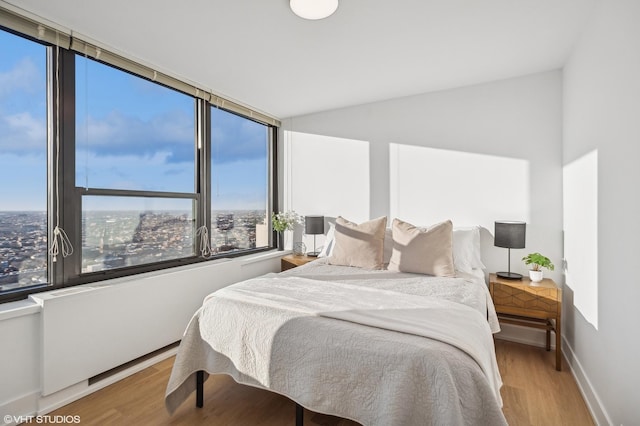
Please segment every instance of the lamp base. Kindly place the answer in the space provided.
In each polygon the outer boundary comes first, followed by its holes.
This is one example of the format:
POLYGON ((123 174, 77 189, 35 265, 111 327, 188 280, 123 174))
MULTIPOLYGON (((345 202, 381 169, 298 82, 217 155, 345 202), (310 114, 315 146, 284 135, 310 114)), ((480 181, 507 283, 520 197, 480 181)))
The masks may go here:
POLYGON ((321 253, 319 252, 308 252, 307 251, 306 256, 311 257, 316 257, 321 253))
POLYGON ((522 279, 522 275, 520 274, 509 272, 497 272, 496 275, 501 278, 512 280, 520 280, 522 279))

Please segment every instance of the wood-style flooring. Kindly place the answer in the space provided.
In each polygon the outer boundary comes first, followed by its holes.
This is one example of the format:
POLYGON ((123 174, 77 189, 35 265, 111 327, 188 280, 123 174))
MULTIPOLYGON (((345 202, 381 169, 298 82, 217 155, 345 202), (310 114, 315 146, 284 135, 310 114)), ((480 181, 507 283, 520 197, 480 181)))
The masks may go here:
MULTIPOLYGON (((48 415, 79 415, 82 425, 211 425, 238 426, 257 425, 272 426, 295 425, 295 404, 288 399, 273 393, 237 384, 227 376, 212 376, 205 382, 205 403, 202 409, 196 409, 194 394, 171 417, 166 411, 163 398, 174 358, 172 357, 118 382, 59 409, 48 415)), ((562 372, 557 372, 554 367, 554 351, 547 353, 544 349, 496 339, 496 354, 504 385, 502 389, 504 404, 503 410, 510 425, 564 425, 594 425, 572 375, 566 365, 562 372)), ((305 411, 305 426, 354 426, 355 422, 321 414, 305 411)))

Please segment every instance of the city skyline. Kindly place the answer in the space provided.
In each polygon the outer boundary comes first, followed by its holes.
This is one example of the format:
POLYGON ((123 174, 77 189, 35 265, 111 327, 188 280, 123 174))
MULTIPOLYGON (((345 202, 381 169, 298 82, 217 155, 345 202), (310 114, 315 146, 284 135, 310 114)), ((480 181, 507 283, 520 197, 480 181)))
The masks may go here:
MULTIPOLYGON (((80 255, 82 273, 87 273, 176 259, 198 256, 195 245, 197 236, 191 211, 118 211, 83 211, 80 234, 74 248, 80 255)), ((48 283, 47 272, 48 258, 46 212, 12 212, 2 211, 0 215, 0 292, 23 287, 48 283)), ((214 255, 266 246, 269 241, 269 232, 266 224, 267 218, 262 210, 248 210, 236 211, 223 210, 212 212, 210 234, 211 254, 214 255)))

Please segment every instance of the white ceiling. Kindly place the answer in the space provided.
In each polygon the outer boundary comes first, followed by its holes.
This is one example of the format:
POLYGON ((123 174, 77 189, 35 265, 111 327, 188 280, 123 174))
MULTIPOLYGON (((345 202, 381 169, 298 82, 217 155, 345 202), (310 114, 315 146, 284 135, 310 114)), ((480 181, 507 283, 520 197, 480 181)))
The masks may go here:
POLYGON ((503 79, 562 67, 592 10, 595 0, 341 0, 337 12, 326 20, 308 21, 297 17, 290 11, 287 0, 118 0, 98 1, 76 0, 8 0, 11 4, 93 39, 108 47, 169 73, 211 89, 215 92, 280 118, 403 96, 503 79))

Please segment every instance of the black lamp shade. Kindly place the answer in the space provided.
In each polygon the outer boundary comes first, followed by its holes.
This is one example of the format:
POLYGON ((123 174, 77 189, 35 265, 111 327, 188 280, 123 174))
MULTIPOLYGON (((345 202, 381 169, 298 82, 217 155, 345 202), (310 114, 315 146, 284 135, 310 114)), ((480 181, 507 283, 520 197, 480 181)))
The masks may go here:
POLYGON ((324 234, 324 216, 305 216, 305 234, 312 235, 324 234))
POLYGON ((517 221, 495 221, 494 246, 506 248, 513 248, 518 249, 525 248, 526 223, 517 221))

